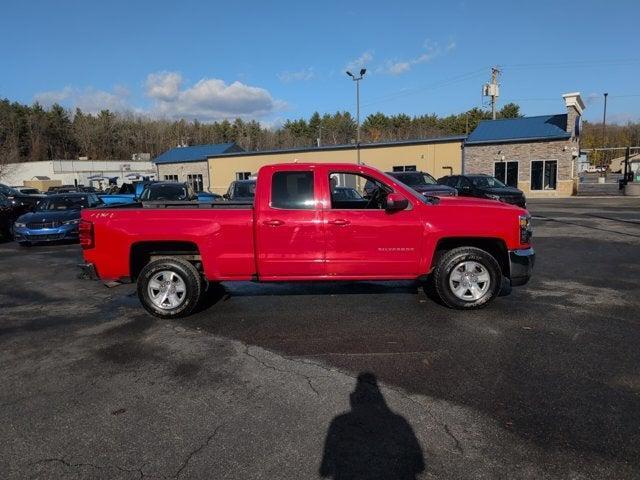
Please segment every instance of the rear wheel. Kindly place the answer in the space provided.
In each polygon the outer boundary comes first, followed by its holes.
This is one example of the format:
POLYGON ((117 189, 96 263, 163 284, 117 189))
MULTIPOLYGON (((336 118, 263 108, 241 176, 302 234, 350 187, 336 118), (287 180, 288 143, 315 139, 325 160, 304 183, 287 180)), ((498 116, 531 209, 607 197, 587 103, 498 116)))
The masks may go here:
POLYGON ((439 299, 448 307, 460 309, 474 309, 483 307, 497 296, 501 288, 502 272, 498 263, 494 257, 486 251, 473 247, 458 247, 442 255, 432 275, 433 287, 439 299))
POLYGON ((144 308, 153 315, 162 318, 177 318, 189 315, 197 307, 202 291, 202 278, 194 266, 188 261, 178 258, 163 258, 151 262, 143 268, 138 278, 137 287, 138 296, 144 308))

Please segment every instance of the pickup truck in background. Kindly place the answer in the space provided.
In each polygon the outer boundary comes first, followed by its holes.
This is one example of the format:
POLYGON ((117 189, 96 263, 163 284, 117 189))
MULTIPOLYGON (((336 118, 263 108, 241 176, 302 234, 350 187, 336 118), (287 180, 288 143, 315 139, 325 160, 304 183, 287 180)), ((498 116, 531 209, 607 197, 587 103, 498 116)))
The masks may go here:
POLYGON ((415 280, 427 283, 443 304, 453 308, 470 309, 482 307, 497 297, 505 276, 513 286, 524 285, 530 278, 535 256, 530 242, 532 233, 529 214, 524 209, 492 200, 452 197, 425 197, 387 174, 368 166, 351 164, 294 163, 264 166, 258 175, 254 202, 141 202, 135 204, 83 210, 80 226, 80 240, 85 259, 84 270, 108 283, 137 282, 138 295, 145 310, 159 317, 184 317, 195 309, 206 286, 212 282, 255 281, 415 280), (340 188, 354 188, 360 197, 345 199, 333 192, 340 188), (364 185, 377 187, 365 192, 364 185))

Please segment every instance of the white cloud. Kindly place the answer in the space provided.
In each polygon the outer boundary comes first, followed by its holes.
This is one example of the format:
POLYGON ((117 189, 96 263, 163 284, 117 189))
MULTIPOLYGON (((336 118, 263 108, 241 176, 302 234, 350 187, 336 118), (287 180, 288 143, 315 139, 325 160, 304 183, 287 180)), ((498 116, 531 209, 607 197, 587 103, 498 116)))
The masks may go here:
POLYGON ((154 100, 154 107, 151 113, 172 118, 197 118, 204 121, 238 117, 247 118, 263 117, 284 106, 284 102, 274 100, 270 93, 265 89, 247 85, 237 81, 227 85, 223 80, 212 78, 204 78, 191 87, 180 89, 183 80, 179 74, 163 72, 148 75, 147 81, 147 95, 154 100))
POLYGON ((177 97, 182 83, 182 77, 180 73, 176 72, 169 72, 163 71, 150 74, 148 76, 145 83, 147 95, 152 98, 168 101, 177 97))
POLYGON ((366 67, 368 64, 372 62, 374 57, 373 52, 369 50, 365 52, 357 58, 347 63, 344 69, 348 71, 357 70, 361 68, 366 67))
POLYGON ((41 92, 34 96, 34 100, 47 108, 56 103, 72 109, 79 108, 84 112, 89 113, 97 113, 102 110, 107 109, 113 111, 129 111, 133 109, 128 105, 129 90, 122 86, 115 86, 112 92, 95 89, 90 87, 82 89, 67 86, 61 90, 57 90, 41 92))
POLYGON ((407 60, 387 60, 375 71, 392 75, 398 75, 403 74, 411 70, 413 66, 429 62, 436 58, 447 54, 456 48, 456 42, 450 41, 447 45, 442 46, 438 43, 427 39, 423 45, 423 51, 417 56, 407 60))
POLYGON ((144 84, 146 96, 152 100, 152 107, 147 110, 133 107, 130 103, 130 91, 123 86, 115 86, 112 91, 98 90, 90 87, 82 89, 68 86, 60 90, 45 91, 35 95, 33 99, 48 108, 56 102, 70 109, 78 108, 87 113, 96 113, 105 109, 120 112, 130 112, 170 118, 198 119, 202 121, 210 121, 236 117, 256 119, 263 118, 274 112, 285 108, 286 102, 274 99, 266 89, 248 85, 238 81, 228 84, 221 79, 204 78, 191 87, 183 87, 183 78, 180 73, 162 71, 148 75, 144 84))
POLYGON ((296 71, 286 71, 282 72, 277 75, 278 79, 283 82, 286 83, 297 81, 305 81, 315 78, 315 73, 313 67, 309 67, 296 71))

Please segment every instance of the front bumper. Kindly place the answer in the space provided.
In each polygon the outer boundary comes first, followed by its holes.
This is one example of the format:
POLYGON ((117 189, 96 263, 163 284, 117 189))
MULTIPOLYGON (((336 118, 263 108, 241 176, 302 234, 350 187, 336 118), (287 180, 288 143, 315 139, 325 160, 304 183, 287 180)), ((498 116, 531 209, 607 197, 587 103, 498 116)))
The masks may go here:
POLYGON ((66 240, 78 240, 78 225, 61 225, 63 226, 52 228, 32 229, 25 227, 16 227, 14 230, 14 237, 17 242, 44 242, 66 240))
POLYGON ((535 253, 532 247, 527 249, 513 250, 509 252, 510 270, 510 278, 512 286, 518 286, 525 285, 530 279, 535 262, 535 253))

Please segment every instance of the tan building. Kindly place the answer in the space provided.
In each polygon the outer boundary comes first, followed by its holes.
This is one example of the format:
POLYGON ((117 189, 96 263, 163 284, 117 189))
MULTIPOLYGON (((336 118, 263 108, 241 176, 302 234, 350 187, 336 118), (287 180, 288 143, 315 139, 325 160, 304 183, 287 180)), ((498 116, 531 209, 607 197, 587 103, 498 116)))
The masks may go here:
POLYGON ((581 116, 585 107, 579 93, 563 94, 567 113, 530 117, 482 121, 466 140, 464 152, 464 174, 485 174, 494 176, 506 184, 520 189, 529 197, 569 196, 575 194, 577 182, 577 159, 580 149, 579 145, 581 116))
MULTIPOLYGON (((462 149, 464 140, 464 136, 456 136, 421 140, 366 144, 360 146, 360 159, 361 163, 386 171, 423 171, 429 173, 437 179, 442 176, 461 173, 462 165, 462 149)), ((260 167, 271 164, 294 162, 343 163, 357 163, 357 150, 354 145, 341 145, 313 148, 280 150, 257 152, 243 152, 228 154, 213 155, 208 157, 209 177, 212 193, 225 194, 232 181, 246 179, 256 175, 260 167)))

